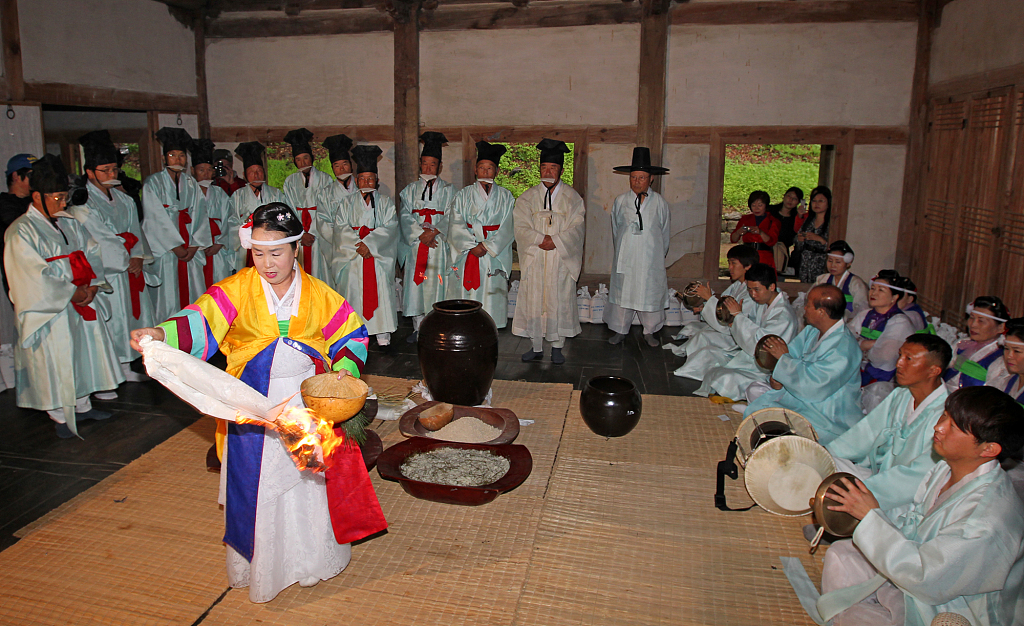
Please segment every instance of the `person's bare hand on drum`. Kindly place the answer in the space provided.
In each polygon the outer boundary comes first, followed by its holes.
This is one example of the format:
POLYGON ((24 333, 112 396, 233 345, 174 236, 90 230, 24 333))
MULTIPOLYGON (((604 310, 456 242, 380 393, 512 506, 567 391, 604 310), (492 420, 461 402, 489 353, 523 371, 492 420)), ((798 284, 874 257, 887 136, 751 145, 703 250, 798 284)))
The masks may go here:
POLYGON ((727 297, 722 300, 728 310, 734 317, 742 312, 742 305, 732 297, 727 297))
POLYGON ((163 329, 159 328, 142 328, 131 331, 130 336, 131 337, 130 346, 137 351, 141 353, 142 349, 140 342, 141 339, 146 336, 158 341, 165 341, 165 333, 163 329))
POLYGON ((779 390, 783 389, 783 385, 776 380, 770 376, 768 382, 772 389, 779 390))
POLYGON ((782 340, 780 338, 770 337, 765 342, 764 346, 767 352, 776 359, 780 359, 782 355, 789 353, 788 345, 782 340))
POLYGON ((703 283, 698 283, 694 288, 695 294, 705 301, 709 300, 713 294, 712 290, 709 284, 703 283))
POLYGON ((843 478, 830 486, 828 496, 841 504, 837 506, 828 506, 829 510, 846 512, 860 521, 873 509, 879 508, 879 503, 873 495, 860 480, 856 479, 855 485, 847 478, 843 478))

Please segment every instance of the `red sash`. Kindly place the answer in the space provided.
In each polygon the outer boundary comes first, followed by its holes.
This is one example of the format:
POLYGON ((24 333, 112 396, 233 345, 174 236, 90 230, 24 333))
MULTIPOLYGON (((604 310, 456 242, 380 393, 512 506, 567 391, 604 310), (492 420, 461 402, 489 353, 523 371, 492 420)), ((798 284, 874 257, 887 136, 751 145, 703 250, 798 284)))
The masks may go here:
MULTIPOLYGON (((69 254, 47 258, 46 261, 49 262, 67 258, 69 261, 73 275, 72 283, 77 287, 87 287, 96 277, 91 265, 85 255, 81 250, 77 250, 69 254)), ((96 320, 97 316, 95 310, 90 306, 85 305, 71 304, 74 308, 85 320, 92 321, 96 320)))
MULTIPOLYGON (((480 288, 481 282, 479 264, 479 257, 469 251, 465 266, 463 282, 464 288, 471 291, 480 288)), ((486 225, 482 227, 485 240, 489 233, 499 230, 499 225, 486 225)), ((466 224, 472 230, 472 224, 466 224)))
MULTIPOLYGON (((375 260, 372 256, 363 260, 363 316, 364 320, 368 320, 372 318, 376 309, 378 308, 378 289, 375 265, 375 260)), ((374 230, 365 226, 357 227, 351 227, 358 232, 360 240, 364 239, 368 234, 374 230)))
MULTIPOLYGON (((182 309, 190 303, 187 266, 188 262, 179 259, 178 264, 178 275, 179 297, 180 305, 182 309)), ((179 233, 183 240, 187 249, 190 238, 187 225, 192 223, 192 219, 188 212, 188 209, 182 209, 178 211, 178 219, 179 233)))
MULTIPOLYGON (((213 256, 208 256, 204 268, 204 273, 205 285, 207 290, 214 284, 213 273, 214 263, 213 256)), ((217 239, 222 233, 218 224, 220 220, 216 218, 209 218, 212 239, 215 245, 217 243, 217 239)))
MULTIPOLYGON (((317 211, 317 206, 311 207, 299 207, 297 210, 301 212, 301 221, 304 233, 308 233, 312 223, 312 217, 309 211, 317 211)), ((302 267, 308 273, 312 273, 312 246, 307 246, 303 245, 302 267)))
MULTIPOLYGON (((430 247, 421 242, 418 247, 414 278, 414 283, 418 285, 422 283, 425 279, 425 272, 427 264, 430 247)), ((413 210, 412 213, 422 215, 424 224, 432 225, 432 215, 443 215, 445 211, 441 211, 427 208, 413 210)))
MULTIPOLYGON (((364 463, 359 447, 352 443, 347 442, 334 450, 331 456, 333 463, 325 473, 328 508, 336 541, 340 544, 350 543, 382 531, 388 527, 364 463)), ((341 434, 340 426, 334 432, 341 434)))
MULTIPOLYGON (((133 315, 136 320, 140 319, 141 310, 140 295, 143 291, 145 286, 145 280, 141 270, 138 274, 128 273, 129 289, 133 315)), ((129 231, 116 234, 123 239, 126 250, 130 253, 132 249, 138 242, 139 238, 129 231)))

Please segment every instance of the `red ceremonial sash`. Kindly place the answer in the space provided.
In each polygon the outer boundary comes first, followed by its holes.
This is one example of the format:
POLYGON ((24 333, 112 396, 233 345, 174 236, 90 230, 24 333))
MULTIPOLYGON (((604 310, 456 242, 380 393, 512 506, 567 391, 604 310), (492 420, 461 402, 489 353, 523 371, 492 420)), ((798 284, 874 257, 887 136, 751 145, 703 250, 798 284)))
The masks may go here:
MULTIPOLYGON (((309 211, 317 211, 317 206, 311 207, 299 207, 298 209, 301 213, 301 221, 304 233, 308 233, 312 223, 312 217, 309 211)), ((308 273, 312 273, 312 246, 307 246, 303 245, 302 267, 308 273)))
MULTIPOLYGON (((145 280, 141 270, 138 274, 128 273, 129 289, 133 315, 136 320, 140 319, 141 309, 140 295, 144 289, 145 285, 145 280)), ((126 250, 130 253, 132 249, 138 242, 139 238, 129 231, 116 234, 123 239, 126 250)))
MULTIPOLYGON (((351 543, 387 529, 387 523, 385 519, 358 446, 350 442, 346 442, 335 449, 331 456, 332 463, 325 475, 328 508, 336 541, 340 544, 351 543)), ((335 429, 336 434, 342 434, 340 426, 335 429)))
MULTIPOLYGON (((466 261, 463 280, 464 288, 471 291, 479 288, 481 284, 479 264, 479 257, 469 251, 466 261)), ((499 225, 486 225, 482 227, 485 240, 489 233, 499 230, 499 225)), ((472 230, 472 224, 466 224, 472 230)))
MULTIPOLYGON (((179 259, 178 264, 178 275, 179 297, 180 305, 182 309, 186 306, 191 303, 189 295, 187 262, 179 259)), ((182 209, 178 211, 178 218, 179 233, 183 239, 185 247, 187 248, 190 238, 187 225, 192 223, 192 219, 188 212, 188 209, 182 209)))
MULTIPOLYGON (((425 279, 425 274, 430 247, 421 242, 418 247, 414 278, 414 283, 418 285, 422 283, 425 279)), ((444 211, 425 208, 413 210, 412 213, 422 215, 424 224, 432 224, 432 215, 443 215, 444 211)))
MULTIPOLYGON (((212 256, 206 258, 206 263, 204 267, 204 273, 205 285, 207 290, 214 284, 213 273, 214 262, 212 256)), ((211 235, 215 245, 217 241, 217 239, 222 233, 218 224, 220 220, 216 218, 209 218, 211 233, 211 235)))
MULTIPOLYGON (((96 277, 91 265, 85 255, 81 250, 77 250, 69 254, 47 258, 46 261, 49 262, 67 258, 69 261, 73 275, 72 283, 77 287, 87 287, 96 277)), ((74 308, 85 320, 92 321, 96 320, 97 316, 95 311, 92 307, 85 305, 71 304, 74 308)))
MULTIPOLYGON (((378 308, 378 289, 375 266, 375 260, 372 256, 363 260, 363 316, 364 320, 368 320, 372 318, 376 309, 378 308)), ((364 239, 368 234, 374 230, 365 226, 357 227, 351 227, 358 232, 360 240, 364 239)))

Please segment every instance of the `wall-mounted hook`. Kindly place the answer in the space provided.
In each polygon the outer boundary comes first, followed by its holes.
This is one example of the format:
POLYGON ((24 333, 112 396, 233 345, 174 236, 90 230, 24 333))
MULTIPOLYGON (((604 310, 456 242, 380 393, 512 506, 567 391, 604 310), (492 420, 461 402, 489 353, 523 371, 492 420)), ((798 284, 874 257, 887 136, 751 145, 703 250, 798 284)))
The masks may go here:
POLYGON ((183 126, 183 122, 180 112, 177 116, 176 120, 176 124, 179 126, 183 126))
POLYGON ((11 104, 8 104, 6 110, 6 117, 11 120, 12 120, 16 117, 16 113, 11 104))

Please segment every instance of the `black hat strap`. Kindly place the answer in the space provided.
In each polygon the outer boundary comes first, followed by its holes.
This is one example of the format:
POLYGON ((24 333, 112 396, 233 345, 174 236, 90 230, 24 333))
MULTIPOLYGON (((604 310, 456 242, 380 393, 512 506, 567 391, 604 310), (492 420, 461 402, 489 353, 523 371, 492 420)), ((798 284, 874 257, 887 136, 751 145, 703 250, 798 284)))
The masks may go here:
POLYGON ((635 203, 637 218, 638 218, 639 226, 640 231, 643 231, 643 224, 641 210, 641 206, 644 199, 648 195, 644 192, 637 195, 635 203))
POLYGON ((426 201, 432 201, 433 191, 433 184, 436 179, 432 179, 425 182, 425 185, 421 196, 421 200, 426 201), (427 196, 429 190, 429 199, 427 196))
POLYGON ((375 210, 375 202, 373 196, 373 191, 363 194, 364 204, 368 201, 369 206, 375 210))

